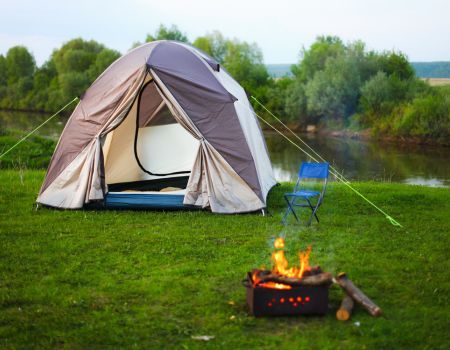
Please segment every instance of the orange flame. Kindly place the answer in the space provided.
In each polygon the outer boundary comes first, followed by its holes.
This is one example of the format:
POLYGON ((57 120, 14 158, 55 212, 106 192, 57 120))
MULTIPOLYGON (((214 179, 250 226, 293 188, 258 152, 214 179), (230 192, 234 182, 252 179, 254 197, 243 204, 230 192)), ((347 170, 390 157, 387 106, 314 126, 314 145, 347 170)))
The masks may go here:
POLYGON ((276 249, 272 254, 272 260, 273 264, 272 273, 277 274, 288 277, 297 278, 302 278, 305 271, 310 270, 309 259, 312 247, 310 245, 305 252, 299 252, 299 266, 289 267, 289 263, 285 256, 283 248, 285 246, 283 238, 280 237, 275 240, 274 245, 276 249))
MULTIPOLYGON (((289 268, 289 264, 284 252, 285 242, 283 238, 279 237, 274 240, 274 247, 275 249, 271 256, 273 265, 271 273, 292 278, 302 278, 306 271, 310 271, 309 258, 312 248, 310 245, 305 251, 301 251, 298 253, 299 259, 299 266, 294 266, 289 268)), ((270 282, 259 283, 261 280, 258 275, 259 270, 255 270, 252 274, 252 280, 255 285, 259 284, 261 287, 277 289, 291 289, 292 286, 280 283, 270 282)))
POLYGON ((298 276, 299 274, 299 278, 301 278, 306 270, 310 269, 309 261, 309 257, 312 249, 312 246, 308 246, 307 250, 303 252, 301 250, 299 253, 300 270, 298 276))
POLYGON ((285 245, 284 239, 280 237, 279 237, 275 239, 274 243, 274 247, 277 249, 283 249, 285 245))

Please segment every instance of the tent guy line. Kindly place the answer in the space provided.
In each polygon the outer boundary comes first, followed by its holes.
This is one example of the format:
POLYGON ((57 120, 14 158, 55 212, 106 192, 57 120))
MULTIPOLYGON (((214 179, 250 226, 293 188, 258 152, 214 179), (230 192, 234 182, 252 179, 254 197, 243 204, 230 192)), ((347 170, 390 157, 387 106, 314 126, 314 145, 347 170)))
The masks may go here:
MULTIPOLYGON (((331 172, 335 177, 368 203, 384 215, 391 224, 395 226, 404 227, 392 217, 384 211, 353 187, 347 179, 332 166, 330 164, 331 172)), ((68 107, 80 98, 76 97, 59 110, 38 126, 21 139, 4 153, 0 155, 0 159, 2 158, 20 144, 33 134, 52 119, 58 115, 68 107)), ((322 161, 327 161, 313 149, 268 109, 258 100, 253 96, 250 97, 279 122, 291 133, 305 145, 322 161)), ((252 113, 297 148, 309 157, 316 162, 320 162, 318 160, 289 138, 259 115, 247 106, 252 112, 252 113)))
POLYGON ((0 159, 2 158, 20 144, 33 134, 43 126, 63 111, 73 103, 77 101, 80 98, 76 97, 51 116, 41 124, 34 129, 21 139, 5 152, 4 153, 0 155, 0 159))
MULTIPOLYGON (((327 162, 324 158, 311 147, 300 137, 295 133, 280 119, 276 116, 259 101, 256 97, 252 96, 250 97, 257 103, 267 112, 273 117, 284 127, 296 138, 318 157, 318 158, 324 162, 327 162)), ((330 168, 332 169, 332 174, 336 177, 340 177, 342 182, 345 182, 350 183, 350 181, 343 176, 335 167, 330 164, 330 168)), ((311 158, 317 162, 319 162, 312 157, 312 156, 308 154, 303 150, 301 150, 305 153, 311 158)))
MULTIPOLYGON (((370 200, 352 186, 348 180, 333 167, 330 165, 331 170, 330 172, 340 181, 369 204, 385 216, 386 219, 394 226, 403 227, 400 223, 370 200)), ((252 110, 255 116, 256 116, 267 125, 270 127, 289 142, 309 157, 316 162, 320 162, 308 152, 301 147, 259 115, 254 111, 252 110)), ((321 160, 326 162, 326 160, 315 151, 304 141, 297 135, 286 125, 269 110, 260 102, 253 96, 250 97, 264 108, 264 109, 274 117, 288 130, 297 138, 318 156, 321 160)))

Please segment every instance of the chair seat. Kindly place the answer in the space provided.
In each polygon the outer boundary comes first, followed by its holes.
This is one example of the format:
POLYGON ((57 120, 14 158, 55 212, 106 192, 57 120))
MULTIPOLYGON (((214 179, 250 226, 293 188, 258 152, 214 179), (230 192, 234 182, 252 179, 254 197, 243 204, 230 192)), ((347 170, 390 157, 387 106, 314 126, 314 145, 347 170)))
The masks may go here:
POLYGON ((305 190, 301 190, 299 191, 298 191, 290 193, 286 193, 285 196, 305 197, 309 198, 310 197, 320 196, 320 192, 316 191, 305 190))

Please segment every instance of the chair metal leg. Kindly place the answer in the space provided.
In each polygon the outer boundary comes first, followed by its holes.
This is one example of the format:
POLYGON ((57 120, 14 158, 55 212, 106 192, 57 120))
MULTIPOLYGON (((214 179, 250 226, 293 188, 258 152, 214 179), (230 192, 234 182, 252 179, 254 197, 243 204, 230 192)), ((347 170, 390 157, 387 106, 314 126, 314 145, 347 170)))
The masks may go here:
POLYGON ((316 213, 318 208, 320 204, 320 202, 317 203, 315 207, 313 207, 309 199, 306 199, 312 212, 309 219, 307 223, 307 225, 308 227, 311 223, 313 216, 315 217, 318 223, 319 223, 319 221, 318 217, 316 213))
MULTIPOLYGON (((288 205, 282 219, 282 223, 285 224, 286 224, 286 219, 289 214, 289 212, 291 209, 289 205, 289 202, 288 205)), ((287 201, 286 197, 283 198, 287 201)))
POLYGON ((305 207, 307 208, 309 207, 311 211, 311 214, 306 224, 306 226, 310 226, 313 218, 314 217, 317 221, 319 224, 319 219, 317 215, 317 211, 321 203, 320 199, 314 207, 311 202, 308 198, 302 197, 301 198, 307 201, 307 205, 303 205, 297 204, 295 203, 296 197, 293 197, 292 200, 289 200, 288 196, 284 196, 286 202, 288 207, 287 208, 285 213, 282 219, 282 223, 285 224, 287 223, 287 219, 289 215, 290 212, 292 212, 297 222, 301 222, 295 211, 295 206, 305 207))
POLYGON ((282 220, 283 224, 285 224, 287 223, 287 219, 289 215, 289 214, 291 211, 298 222, 298 218, 295 212, 293 207, 292 206, 293 201, 294 203, 295 198, 292 199, 292 202, 289 201, 288 197, 284 196, 286 197, 284 197, 287 203, 287 208, 284 216, 282 220))
POLYGON ((316 208, 315 206, 311 215, 312 218, 313 214, 319 224, 319 221, 318 217, 316 213, 319 207, 319 205, 316 205, 316 208))
POLYGON ((287 203, 288 207, 282 220, 283 224, 286 224, 287 222, 287 218, 289 214, 289 213, 291 210, 297 222, 299 222, 300 221, 296 214, 294 208, 291 206, 294 204, 295 198, 294 196, 291 203, 287 197, 288 196, 284 196, 285 199, 287 203))
POLYGON ((321 200, 320 198, 316 205, 314 209, 313 213, 318 223, 319 223, 319 221, 318 217, 316 213, 319 208, 321 204, 321 200))
POLYGON ((319 224, 319 220, 316 214, 317 208, 319 207, 315 207, 312 212, 308 221, 307 226, 311 225, 312 218, 313 218, 314 216, 319 224))

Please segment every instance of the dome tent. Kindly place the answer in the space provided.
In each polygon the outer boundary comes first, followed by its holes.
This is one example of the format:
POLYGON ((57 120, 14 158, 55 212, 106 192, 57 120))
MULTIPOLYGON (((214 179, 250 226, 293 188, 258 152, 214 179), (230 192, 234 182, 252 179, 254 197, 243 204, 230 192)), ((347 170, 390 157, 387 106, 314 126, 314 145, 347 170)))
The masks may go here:
POLYGON ((61 208, 80 208, 91 202, 106 199, 106 203, 117 203, 116 198, 122 198, 126 207, 138 202, 140 207, 158 207, 159 200, 166 209, 174 201, 164 202, 167 198, 179 198, 182 205, 206 208, 218 213, 233 213, 254 211, 265 208, 267 195, 275 181, 263 135, 243 88, 213 59, 202 52, 186 44, 172 41, 155 41, 138 47, 117 60, 98 77, 85 93, 65 126, 51 161, 37 200, 41 204, 61 208), (177 187, 179 191, 156 193, 163 187, 177 187))

